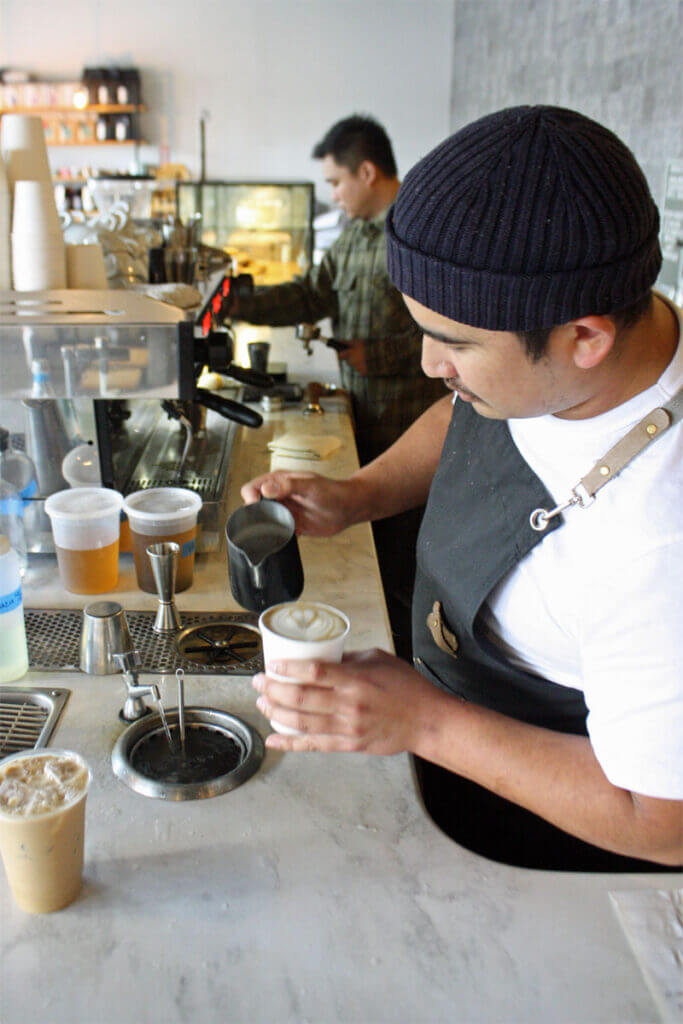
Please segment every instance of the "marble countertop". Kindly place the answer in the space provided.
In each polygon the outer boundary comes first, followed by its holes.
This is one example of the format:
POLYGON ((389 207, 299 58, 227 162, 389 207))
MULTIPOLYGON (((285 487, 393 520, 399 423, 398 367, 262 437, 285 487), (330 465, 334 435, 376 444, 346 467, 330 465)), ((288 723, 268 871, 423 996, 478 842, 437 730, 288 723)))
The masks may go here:
MULTIPOLYGON (((136 795, 111 774, 110 751, 123 726, 116 715, 124 700, 121 678, 30 672, 20 685, 65 686, 73 691, 50 745, 79 750, 90 763, 94 779, 88 799, 84 889, 75 904, 53 915, 30 916, 15 908, 5 884, 0 885, 0 1021, 4 1024, 119 1024, 124 1022, 247 1022, 261 1024, 492 1021, 653 1021, 658 1014, 609 903, 608 891, 661 886, 662 876, 565 875, 512 868, 491 862, 458 847, 432 824, 417 797, 409 757, 268 753, 260 771, 239 789, 208 800, 172 804, 136 795)), ((361 525, 330 541, 301 540, 307 596, 336 602, 353 620, 350 647, 389 646, 387 621, 369 528, 361 525)), ((226 504, 239 505, 239 483, 268 465, 267 440, 286 429, 335 433, 345 441, 342 450, 317 468, 341 477, 356 463, 347 419, 330 407, 326 418, 298 421, 294 412, 268 418, 262 431, 241 431, 226 504)), ((186 676, 186 703, 230 710, 267 735, 248 678, 186 676)), ((177 598, 180 609, 235 609, 228 591, 224 552, 199 558, 194 587, 177 598)), ((46 559, 26 577, 25 598, 28 607, 82 606, 85 599, 65 595, 55 580, 55 566, 46 559)), ((139 592, 124 558, 117 598, 128 608, 154 607, 154 599, 139 592)))

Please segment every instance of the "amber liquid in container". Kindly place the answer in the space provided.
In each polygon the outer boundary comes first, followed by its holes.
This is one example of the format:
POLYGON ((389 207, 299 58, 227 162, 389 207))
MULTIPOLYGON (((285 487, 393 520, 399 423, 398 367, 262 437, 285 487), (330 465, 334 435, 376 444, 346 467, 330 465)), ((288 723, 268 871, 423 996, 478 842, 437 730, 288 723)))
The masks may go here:
POLYGON ((128 517, 122 516, 120 524, 120 528, 119 549, 120 553, 130 553, 132 549, 131 532, 128 517))
POLYGON ((175 593, 182 591, 192 586, 197 532, 197 524, 184 531, 175 533, 147 535, 136 532, 131 526, 130 532, 132 548, 139 589, 155 595, 157 591, 152 572, 150 560, 146 552, 147 547, 157 543, 174 542, 178 544, 180 548, 177 571, 175 593))
POLYGON ((85 550, 76 550, 55 546, 61 580, 66 590, 78 594, 97 594, 108 593, 116 587, 118 580, 118 565, 119 539, 104 547, 85 550))

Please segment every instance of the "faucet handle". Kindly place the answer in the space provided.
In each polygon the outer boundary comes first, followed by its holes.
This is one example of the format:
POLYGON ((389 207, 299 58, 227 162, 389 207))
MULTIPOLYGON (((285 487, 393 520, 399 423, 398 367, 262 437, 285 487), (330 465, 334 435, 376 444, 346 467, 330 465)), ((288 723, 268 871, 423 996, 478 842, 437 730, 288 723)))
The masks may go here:
POLYGON ((142 663, 140 655, 137 649, 113 654, 114 661, 118 668, 126 675, 136 675, 140 670, 142 663))

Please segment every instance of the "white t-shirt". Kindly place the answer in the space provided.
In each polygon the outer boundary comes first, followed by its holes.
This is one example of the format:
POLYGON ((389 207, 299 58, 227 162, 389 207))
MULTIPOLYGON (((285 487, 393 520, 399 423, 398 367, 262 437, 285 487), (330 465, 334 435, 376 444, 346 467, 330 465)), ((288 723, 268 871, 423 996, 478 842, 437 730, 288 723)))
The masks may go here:
MULTIPOLYGON (((683 797, 683 422, 679 421, 599 491, 589 509, 571 508, 564 513, 564 524, 542 540, 494 590, 483 613, 487 627, 514 663, 559 684, 582 689, 589 712, 587 726, 593 749, 608 779, 614 785, 649 796, 674 799, 683 797)), ((643 416, 672 397, 683 386, 683 343, 657 384, 607 413, 587 420, 572 421, 550 416, 507 421, 520 453, 558 503, 566 499, 578 481, 643 416)), ((679 319, 679 339, 683 337, 683 314, 673 306, 679 319)))

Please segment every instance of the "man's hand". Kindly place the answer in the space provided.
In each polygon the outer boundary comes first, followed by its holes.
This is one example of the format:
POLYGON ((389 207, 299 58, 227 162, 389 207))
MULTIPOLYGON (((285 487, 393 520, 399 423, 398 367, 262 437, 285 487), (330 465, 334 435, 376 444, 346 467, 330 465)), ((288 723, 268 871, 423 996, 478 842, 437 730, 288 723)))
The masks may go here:
POLYGON ((257 705, 265 716, 302 732, 300 736, 273 734, 265 741, 268 747, 285 751, 321 751, 362 752, 378 755, 391 755, 415 749, 419 730, 430 728, 430 722, 439 717, 435 705, 442 699, 441 693, 405 662, 381 650, 347 653, 340 664, 316 661, 280 661, 265 667, 279 675, 292 676, 293 683, 280 682, 263 673, 254 677, 253 684, 260 694, 257 705))
POLYGON ((283 471, 275 471, 256 478, 244 485, 241 490, 242 500, 248 504, 263 498, 275 499, 285 505, 294 514, 296 534, 323 537, 333 536, 359 520, 359 495, 362 487, 351 480, 334 480, 312 473, 302 473, 283 471))
POLYGON ((367 364, 365 346, 365 342, 360 339, 354 339, 347 342, 347 347, 338 352, 339 360, 346 362, 357 372, 363 376, 367 376, 367 364))

